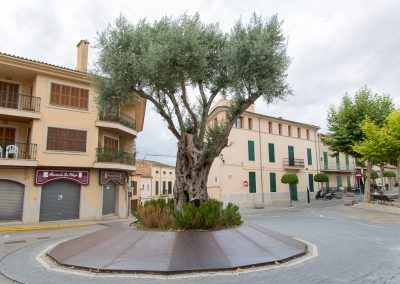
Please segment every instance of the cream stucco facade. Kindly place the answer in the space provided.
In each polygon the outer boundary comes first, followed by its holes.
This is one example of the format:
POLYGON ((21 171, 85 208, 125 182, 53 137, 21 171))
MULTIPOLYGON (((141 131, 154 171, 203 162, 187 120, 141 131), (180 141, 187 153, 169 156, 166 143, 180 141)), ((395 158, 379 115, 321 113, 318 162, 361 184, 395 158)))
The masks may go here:
POLYGON ((81 41, 78 45, 78 71, 6 54, 0 53, 0 120, 0 196, 4 198, 0 205, 0 221, 31 223, 41 221, 52 220, 51 213, 57 214, 57 203, 66 210, 53 220, 58 220, 79 218, 84 220, 123 217, 127 217, 130 197, 127 196, 131 188, 130 180, 135 171, 135 140, 138 132, 142 131, 146 101, 140 99, 120 109, 118 117, 108 117, 100 113, 95 101, 97 94, 86 71, 88 41, 81 41), (71 175, 76 172, 80 175, 73 182, 78 193, 74 195, 74 201, 67 200, 70 196, 67 188, 72 178, 51 178, 52 175, 71 175), (14 208, 5 206, 6 198, 12 200, 14 208), (55 86, 60 86, 60 97, 55 98, 55 86), (15 195, 14 188, 23 188, 22 195, 15 195), (56 190, 60 192, 54 202, 51 199, 56 190), (78 208, 72 213, 68 211, 69 206, 78 208), (106 186, 110 191, 103 199, 106 186), (104 198, 112 198, 115 202, 107 202, 104 198), (44 218, 43 211, 51 212, 44 218), (83 181, 78 179, 87 176, 87 180, 83 181), (22 209, 17 208, 20 201, 22 209), (38 177, 44 180, 38 183, 38 177))
POLYGON ((137 195, 132 198, 136 199, 135 203, 143 204, 146 200, 150 199, 159 198, 173 198, 173 190, 175 183, 175 167, 167 165, 159 162, 146 160, 142 160, 137 162, 137 175, 135 176, 135 180, 137 183, 137 189, 138 187, 137 195))
MULTIPOLYGON (((310 199, 314 196, 320 185, 313 181, 314 176, 322 170, 321 155, 325 150, 319 140, 318 131, 320 127, 316 126, 255 113, 253 105, 240 117, 229 135, 228 147, 223 150, 219 158, 215 159, 208 178, 208 190, 210 197, 217 198, 225 203, 230 202, 246 207, 277 205, 285 205, 289 204, 290 199, 295 200, 307 199, 307 187, 310 191, 310 199), (297 186, 291 186, 281 183, 281 176, 290 172, 296 173, 299 179, 297 186)), ((213 123, 224 120, 228 101, 223 99, 212 110, 209 123, 213 123)), ((338 175, 345 176, 351 172, 342 166, 343 172, 339 171, 338 175)), ((337 178, 331 177, 331 186, 337 186, 337 178)), ((354 164, 352 158, 349 168, 354 171, 354 164)), ((345 159, 342 154, 340 160, 345 166, 345 159)), ((351 181, 354 185, 354 177, 351 181)))

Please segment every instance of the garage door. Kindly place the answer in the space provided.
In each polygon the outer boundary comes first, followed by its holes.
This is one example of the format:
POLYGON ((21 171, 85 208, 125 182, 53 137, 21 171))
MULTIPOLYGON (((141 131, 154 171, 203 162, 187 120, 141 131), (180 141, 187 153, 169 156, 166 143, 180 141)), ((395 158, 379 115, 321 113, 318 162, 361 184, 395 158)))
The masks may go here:
POLYGON ((41 198, 40 211, 40 216, 39 221, 53 221, 58 220, 79 219, 80 191, 80 185, 69 181, 54 181, 49 183, 42 186, 41 198))
POLYGON ((116 194, 116 186, 113 182, 109 182, 103 186, 103 207, 102 211, 103 215, 111 214, 115 214, 116 194))
POLYGON ((22 219, 23 204, 24 196, 24 185, 19 183, 7 180, 0 180, 0 222, 15 221, 21 221, 22 219))

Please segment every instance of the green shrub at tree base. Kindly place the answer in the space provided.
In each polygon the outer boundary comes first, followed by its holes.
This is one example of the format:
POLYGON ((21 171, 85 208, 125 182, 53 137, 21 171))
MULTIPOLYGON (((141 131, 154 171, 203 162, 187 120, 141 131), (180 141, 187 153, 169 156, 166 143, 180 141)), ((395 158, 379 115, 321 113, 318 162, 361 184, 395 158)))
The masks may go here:
POLYGON ((222 202, 214 199, 210 199, 197 206, 193 203, 186 203, 182 211, 174 210, 174 203, 173 199, 166 200, 164 199, 153 199, 145 202, 138 210, 137 216, 141 227, 148 228, 156 228, 164 230, 213 230, 232 227, 242 224, 242 220, 239 211, 239 207, 231 203, 228 203, 227 207, 223 208, 222 202))

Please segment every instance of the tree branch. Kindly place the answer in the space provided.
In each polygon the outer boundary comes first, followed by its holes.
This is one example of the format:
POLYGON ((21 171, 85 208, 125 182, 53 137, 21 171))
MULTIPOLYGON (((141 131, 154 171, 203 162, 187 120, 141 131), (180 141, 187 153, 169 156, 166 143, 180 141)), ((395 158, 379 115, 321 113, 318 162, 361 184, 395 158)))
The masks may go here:
MULTIPOLYGON (((211 95, 209 99, 204 102, 204 99, 203 102, 203 108, 201 121, 200 126, 199 140, 202 141, 204 140, 208 115, 210 109, 213 101, 218 93, 220 92, 221 88, 216 89, 211 95)), ((199 83, 200 94, 201 93, 203 93, 205 96, 204 92, 203 87, 201 83, 199 83)))
POLYGON ((179 106, 179 105, 174 95, 167 91, 164 91, 167 95, 171 101, 173 105, 175 114, 177 117, 179 125, 182 134, 182 131, 183 133, 185 127, 184 124, 181 112, 179 106))
POLYGON ((146 99, 152 102, 157 109, 161 116, 167 121, 168 127, 177 139, 179 140, 181 139, 181 135, 180 134, 177 130, 172 120, 172 119, 171 115, 167 114, 160 103, 151 96, 147 94, 142 90, 132 89, 134 91, 141 97, 146 99))
POLYGON ((186 88, 184 80, 182 80, 181 83, 182 94, 181 97, 182 100, 184 105, 192 119, 193 123, 193 129, 192 134, 193 134, 197 133, 198 125, 198 120, 196 115, 191 108, 188 101, 187 96, 186 88))

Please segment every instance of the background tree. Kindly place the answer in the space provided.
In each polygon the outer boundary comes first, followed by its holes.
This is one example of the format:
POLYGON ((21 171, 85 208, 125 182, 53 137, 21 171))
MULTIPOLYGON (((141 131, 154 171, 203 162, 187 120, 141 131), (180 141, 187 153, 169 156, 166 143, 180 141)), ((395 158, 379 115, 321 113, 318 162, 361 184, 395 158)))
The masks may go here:
MULTIPOLYGON (((299 181, 298 178, 297 174, 293 173, 284 173, 286 174, 282 175, 281 180, 282 183, 292 185, 298 184, 299 181)), ((290 188, 289 186, 289 191, 290 207, 292 207, 292 201, 290 188)))
POLYGON ((99 54, 97 75, 95 81, 100 96, 99 105, 118 107, 132 100, 137 96, 149 100, 167 123, 170 130, 178 141, 174 196, 176 207, 181 208, 187 201, 204 201, 208 199, 207 186, 208 173, 214 160, 228 143, 228 136, 237 118, 261 96, 267 104, 292 94, 286 82, 286 71, 289 65, 289 59, 286 53, 286 40, 281 30, 281 24, 276 15, 265 20, 254 14, 249 24, 245 25, 239 20, 230 33, 223 33, 216 24, 204 24, 197 13, 195 16, 184 15, 176 19, 165 17, 151 24, 143 20, 135 25, 130 23, 122 16, 117 19, 114 25, 99 34, 98 42, 99 54), (211 107, 220 94, 228 94, 230 101, 225 120, 207 127, 211 107))
POLYGON ((317 173, 314 177, 314 181, 320 183, 321 183, 321 187, 322 191, 321 192, 325 191, 323 189, 323 183, 328 183, 329 181, 329 176, 327 174, 321 173, 317 173))
POLYGON ((392 188, 392 184, 391 179, 396 177, 397 176, 395 172, 391 171, 384 171, 383 174, 384 177, 389 178, 389 184, 391 190, 392 188))
MULTIPOLYGON (((363 160, 368 160, 372 163, 380 166, 382 182, 381 180, 382 188, 384 185, 384 165, 388 163, 395 164, 400 156, 400 111, 392 111, 387 117, 381 127, 372 122, 370 118, 366 118, 362 124, 362 129, 364 137, 365 137, 363 141, 356 143, 353 149, 360 155, 363 160)), ((369 177, 374 180, 378 178, 377 173, 371 172, 369 177)), ((367 173, 367 180, 368 178, 368 171, 367 173)))
MULTIPOLYGON (((342 102, 338 108, 331 106, 328 112, 327 121, 328 119, 328 135, 322 140, 336 156, 341 152, 352 156, 359 159, 363 156, 353 148, 355 144, 364 141, 365 135, 362 129, 362 123, 367 117, 372 122, 379 127, 383 125, 385 119, 394 108, 393 100, 387 95, 378 95, 373 93, 366 86, 357 91, 353 99, 347 94, 342 98, 342 102)), ((370 183, 370 174, 372 170, 372 161, 367 159, 367 179, 365 183, 367 187, 366 193, 364 197, 366 202, 369 202, 370 197, 368 187, 370 183)))

